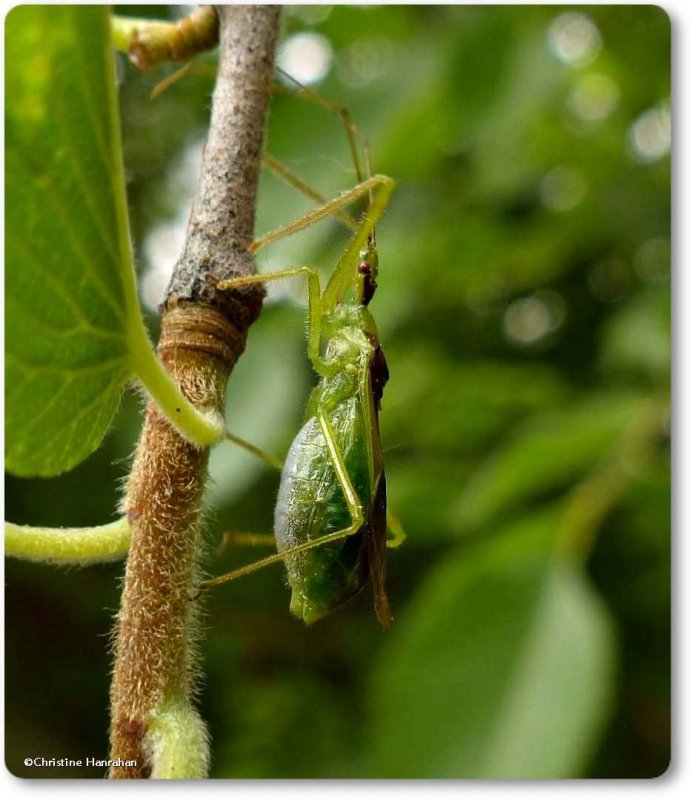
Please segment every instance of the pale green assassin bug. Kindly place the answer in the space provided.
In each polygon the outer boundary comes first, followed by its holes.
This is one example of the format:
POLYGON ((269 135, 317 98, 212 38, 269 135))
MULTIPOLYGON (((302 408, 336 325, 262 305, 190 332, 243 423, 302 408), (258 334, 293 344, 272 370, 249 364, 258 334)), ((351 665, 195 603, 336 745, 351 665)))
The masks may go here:
MULTIPOLYGON (((307 420, 291 446, 285 462, 275 512, 275 536, 279 553, 200 584, 200 591, 254 571, 277 561, 285 560, 292 592, 291 611, 308 623, 317 620, 358 592, 368 581, 372 583, 376 616, 385 627, 392 620, 384 585, 387 522, 386 489, 378 416, 383 389, 388 377, 387 364, 378 340, 375 322, 367 308, 376 288, 378 263, 374 230, 386 207, 395 182, 380 174, 363 181, 354 137, 358 132, 344 106, 322 98, 281 71, 299 90, 301 95, 340 115, 346 129, 359 185, 328 203, 288 169, 267 155, 265 161, 282 179, 323 205, 299 220, 261 237, 249 248, 253 251, 333 214, 356 232, 340 259, 323 293, 317 271, 307 266, 227 281, 218 287, 223 290, 300 275, 308 278, 309 316, 308 355, 320 379, 309 400, 307 420), (359 225, 344 210, 347 206, 365 196, 371 201, 359 225)), ((149 39, 140 39, 136 19, 128 46, 130 53, 151 61, 185 57, 182 47, 199 21, 212 32, 214 20, 205 14, 182 25, 147 28, 149 39)), ((228 434, 228 438, 276 466, 276 460, 238 437, 228 434)), ((188 68, 188 64, 157 86, 154 95, 176 82, 188 68)), ((404 538, 398 523, 390 518, 395 541, 404 538)), ((120 20, 121 35, 128 38, 127 20, 120 20)))
POLYGON ((299 220, 263 236, 252 245, 253 251, 335 213, 364 196, 372 197, 358 229, 341 256, 323 292, 317 270, 306 266, 226 281, 219 287, 225 290, 301 275, 308 280, 308 356, 320 379, 308 402, 307 420, 291 445, 283 470, 275 512, 275 536, 278 553, 199 585, 201 591, 281 560, 285 561, 292 593, 291 612, 308 623, 323 617, 358 592, 369 581, 372 585, 376 617, 386 627, 392 619, 384 586, 387 519, 386 487, 379 427, 379 404, 388 375, 386 361, 378 340, 376 324, 367 307, 377 287, 378 260, 374 229, 386 207, 395 182, 387 176, 375 175, 299 220))

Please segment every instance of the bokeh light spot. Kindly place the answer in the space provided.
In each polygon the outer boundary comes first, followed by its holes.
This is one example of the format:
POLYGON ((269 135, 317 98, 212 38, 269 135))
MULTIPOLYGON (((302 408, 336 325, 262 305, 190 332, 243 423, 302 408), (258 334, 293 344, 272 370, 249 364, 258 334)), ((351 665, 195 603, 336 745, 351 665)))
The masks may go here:
POLYGON ((163 298, 163 294, 171 277, 173 267, 181 253, 184 243, 186 226, 183 218, 160 224, 153 228, 146 238, 144 244, 144 250, 147 266, 140 280, 140 292, 142 301, 147 308, 155 311, 163 298))
POLYGON ((589 17, 581 13, 575 12, 567 12, 555 18, 548 28, 548 40, 549 46, 554 55, 564 62, 572 66, 579 67, 585 66, 593 62, 601 48, 602 42, 599 30, 589 17))
POLYGON ((325 21, 331 14, 333 9, 333 5, 312 4, 314 5, 296 6, 286 6, 285 10, 287 14, 294 17, 299 20, 304 24, 310 26, 319 24, 325 21))
POLYGON ((509 340, 522 345, 530 345, 536 343, 561 326, 566 316, 566 308, 564 300, 560 294, 552 290, 544 290, 535 293, 530 296, 513 300, 506 309, 503 318, 503 325, 505 334, 509 340))
POLYGON ((329 72, 333 58, 333 53, 331 45, 327 38, 318 33, 310 32, 301 32, 288 37, 281 46, 277 55, 278 66, 296 80, 305 85, 315 84, 323 79, 329 72))
POLYGON ((670 152, 671 142, 671 120, 669 108, 661 106, 646 111, 635 120, 629 131, 629 142, 631 151, 636 159, 643 162, 652 162, 658 160, 670 152))
POLYGON ((149 231, 143 243, 143 250, 145 258, 145 267, 140 279, 140 293, 143 304, 151 310, 157 310, 171 276, 173 268, 183 249, 189 213, 189 202, 195 191, 201 167, 204 139, 200 138, 189 143, 167 173, 165 183, 166 194, 177 202, 175 217, 163 220, 149 231))

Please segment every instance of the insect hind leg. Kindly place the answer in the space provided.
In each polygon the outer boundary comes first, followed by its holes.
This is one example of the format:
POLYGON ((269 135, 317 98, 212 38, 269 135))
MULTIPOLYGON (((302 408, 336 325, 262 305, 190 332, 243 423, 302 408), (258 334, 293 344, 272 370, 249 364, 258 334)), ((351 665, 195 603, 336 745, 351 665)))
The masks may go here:
POLYGON ((350 479, 330 422, 325 413, 322 411, 318 413, 318 418, 340 486, 343 492, 351 522, 345 529, 325 535, 275 554, 269 556, 224 574, 200 583, 197 591, 191 599, 196 600, 203 591, 252 573, 272 564, 284 561, 287 558, 319 547, 325 544, 341 540, 358 532, 362 527, 364 520, 362 506, 350 479))

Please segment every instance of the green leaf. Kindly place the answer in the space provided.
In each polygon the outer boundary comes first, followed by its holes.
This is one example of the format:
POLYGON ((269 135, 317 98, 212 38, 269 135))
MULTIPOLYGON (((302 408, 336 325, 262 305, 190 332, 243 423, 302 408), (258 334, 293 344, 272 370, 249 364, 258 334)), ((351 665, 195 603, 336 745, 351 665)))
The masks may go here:
POLYGON ((620 437, 641 411, 647 399, 635 394, 614 393, 593 395, 580 404, 555 413, 543 415, 529 422, 512 440, 480 466, 474 477, 463 489, 456 510, 456 517, 464 526, 473 527, 486 523, 500 512, 540 493, 564 487, 590 469, 617 445, 620 437))
MULTIPOLYGON (((420 590, 409 611, 400 616, 374 676, 372 700, 375 729, 370 755, 377 777, 420 778, 546 779, 574 777, 582 774, 608 715, 614 651, 611 624, 602 604, 580 572, 532 553, 523 555, 516 547, 509 548, 485 545, 472 554, 462 553, 433 574, 420 590)), ((547 518, 538 523, 541 536, 547 518)))
POLYGON ((6 296, 7 468, 20 475, 55 475, 76 465, 98 447, 114 415, 122 387, 129 376, 127 330, 129 314, 139 317, 127 223, 112 56, 106 6, 17 6, 6 18, 6 296))
POLYGON ((152 351, 139 309, 129 231, 108 6, 17 6, 6 19, 6 193, 8 198, 6 221, 6 353, 7 469, 19 475, 53 476, 76 466, 99 446, 113 418, 123 385, 135 374, 178 430, 196 444, 208 445, 219 439, 224 425, 213 413, 199 413, 186 401, 152 351))

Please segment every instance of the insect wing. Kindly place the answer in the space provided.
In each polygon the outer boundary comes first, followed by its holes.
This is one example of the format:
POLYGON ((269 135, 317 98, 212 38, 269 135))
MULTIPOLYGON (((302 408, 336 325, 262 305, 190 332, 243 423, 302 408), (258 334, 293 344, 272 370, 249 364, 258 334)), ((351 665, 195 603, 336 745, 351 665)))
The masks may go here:
POLYGON ((393 620, 385 588, 386 566, 386 528, 387 522, 386 479, 382 471, 378 484, 369 518, 366 524, 366 540, 375 614, 379 623, 386 628, 393 620))
POLYGON ((389 376, 385 354, 377 342, 360 388, 360 396, 366 421, 368 441, 368 453, 372 491, 370 508, 366 514, 365 533, 375 614, 379 622, 386 628, 391 624, 392 617, 385 588, 386 564, 386 540, 387 518, 386 483, 379 425, 379 409, 384 387, 389 376))

